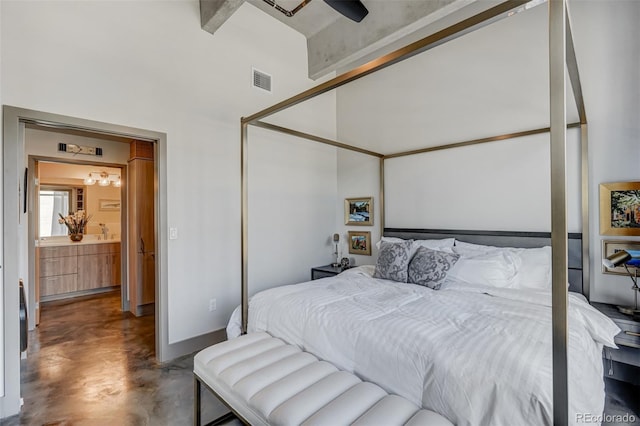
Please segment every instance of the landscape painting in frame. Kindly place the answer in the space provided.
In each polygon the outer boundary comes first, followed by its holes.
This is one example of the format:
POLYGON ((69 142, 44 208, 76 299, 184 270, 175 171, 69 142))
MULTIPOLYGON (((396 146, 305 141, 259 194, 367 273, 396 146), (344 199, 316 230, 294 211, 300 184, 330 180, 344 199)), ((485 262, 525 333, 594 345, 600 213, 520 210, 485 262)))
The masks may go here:
POLYGON ((600 185, 600 235, 606 235, 633 236, 640 236, 640 182, 623 182, 619 183, 606 183, 600 185))
POLYGON ((363 197, 361 198, 349 198, 345 199, 345 225, 358 225, 369 226, 373 225, 373 197, 363 197))
POLYGON ((354 231, 348 231, 349 254, 371 255, 371 233, 367 231, 366 232, 354 231))
MULTIPOLYGON (((602 245, 602 257, 604 258, 609 256, 622 250, 633 251, 640 251, 640 241, 610 240, 603 240, 602 245)), ((602 273, 615 274, 628 276, 627 271, 623 265, 613 268, 609 268, 602 263, 602 273)))
POLYGON ((99 211, 119 211, 121 206, 121 201, 119 200, 107 199, 100 199, 99 202, 99 211))

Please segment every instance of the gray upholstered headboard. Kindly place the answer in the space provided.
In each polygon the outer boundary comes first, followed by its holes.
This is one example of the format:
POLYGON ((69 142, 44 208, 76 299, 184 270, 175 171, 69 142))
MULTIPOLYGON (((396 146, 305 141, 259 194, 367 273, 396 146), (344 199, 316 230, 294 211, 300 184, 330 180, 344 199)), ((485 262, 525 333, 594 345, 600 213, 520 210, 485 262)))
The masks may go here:
MULTIPOLYGON (((474 231, 452 230, 420 229, 384 228, 384 236, 407 239, 434 239, 453 238, 465 242, 502 247, 516 247, 529 248, 547 246, 551 246, 551 234, 543 232, 520 232, 498 231, 474 231)), ((568 233, 568 268, 569 290, 583 294, 582 259, 582 233, 568 233)))

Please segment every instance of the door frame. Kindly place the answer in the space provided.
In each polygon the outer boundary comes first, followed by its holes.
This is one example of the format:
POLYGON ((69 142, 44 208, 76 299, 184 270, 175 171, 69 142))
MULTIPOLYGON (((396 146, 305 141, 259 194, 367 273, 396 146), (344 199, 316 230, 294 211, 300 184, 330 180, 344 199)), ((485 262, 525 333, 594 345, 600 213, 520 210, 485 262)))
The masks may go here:
POLYGON ((168 340, 168 269, 167 265, 168 237, 167 198, 167 137, 165 133, 28 109, 3 105, 3 263, 2 267, 3 279, 4 335, 0 337, 0 345, 4 350, 4 393, 4 397, 0 399, 0 413, 10 415, 19 411, 20 403, 20 376, 19 297, 18 281, 19 277, 18 228, 21 189, 23 185, 25 161, 25 139, 20 137, 20 123, 33 123, 43 126, 117 136, 153 142, 155 161, 154 172, 156 184, 155 189, 154 211, 156 223, 156 235, 155 248, 158 261, 156 265, 155 350, 157 361, 164 362, 176 355, 168 340))

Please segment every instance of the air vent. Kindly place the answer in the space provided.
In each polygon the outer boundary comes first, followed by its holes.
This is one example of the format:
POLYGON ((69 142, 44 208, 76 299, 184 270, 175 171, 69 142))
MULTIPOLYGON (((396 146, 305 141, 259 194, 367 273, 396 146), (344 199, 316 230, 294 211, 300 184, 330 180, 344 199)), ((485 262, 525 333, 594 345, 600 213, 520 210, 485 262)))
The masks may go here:
POLYGON ((271 91, 271 79, 272 79, 271 75, 265 73, 254 68, 252 69, 253 73, 253 87, 261 89, 270 93, 271 91))

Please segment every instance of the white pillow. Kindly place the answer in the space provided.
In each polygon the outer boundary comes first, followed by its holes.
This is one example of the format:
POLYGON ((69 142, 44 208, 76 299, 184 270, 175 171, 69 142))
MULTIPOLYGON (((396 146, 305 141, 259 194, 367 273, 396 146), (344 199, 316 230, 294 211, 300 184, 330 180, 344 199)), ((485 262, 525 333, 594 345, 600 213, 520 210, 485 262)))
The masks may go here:
POLYGON ((481 253, 474 256, 461 256, 455 265, 448 272, 447 277, 455 280, 473 284, 477 284, 503 288, 510 288, 516 275, 519 264, 519 260, 515 254, 503 250, 486 253, 481 253))
POLYGON ((498 253, 502 252, 509 253, 517 259, 517 268, 509 287, 514 288, 542 291, 550 291, 551 287, 551 247, 547 246, 536 248, 527 248, 499 247, 466 243, 461 241, 457 241, 453 251, 464 257, 472 257, 484 254, 498 253))
MULTIPOLYGON (((446 238, 444 239, 437 239, 417 240, 413 240, 413 248, 412 253, 415 253, 418 247, 423 247, 434 250, 440 250, 444 248, 450 248, 454 246, 455 238, 446 238)), ((376 247, 380 250, 381 242, 389 242, 393 243, 402 242, 407 240, 395 237, 382 237, 381 240, 376 243, 376 247)))
POLYGON ((500 247, 484 245, 469 243, 457 240, 455 240, 455 251, 463 255, 472 255, 489 252, 494 250, 503 249, 500 247))
POLYGON ((520 257, 521 263, 511 287, 516 288, 547 291, 551 291, 551 246, 540 247, 542 248, 513 249, 516 254, 520 257))
POLYGON ((418 240, 414 240, 413 244, 416 248, 420 247, 424 247, 428 249, 436 250, 440 250, 444 248, 450 248, 454 246, 455 240, 454 238, 447 238, 443 239, 436 239, 418 240))

